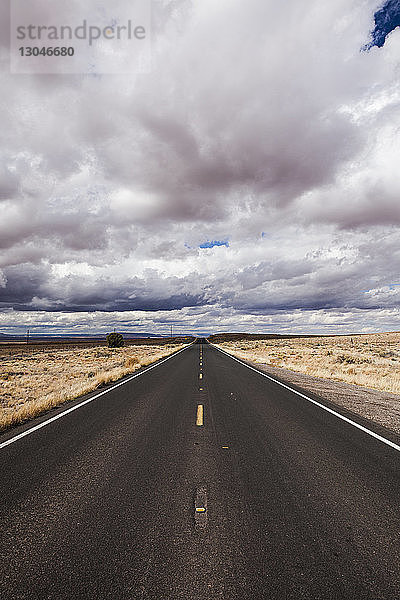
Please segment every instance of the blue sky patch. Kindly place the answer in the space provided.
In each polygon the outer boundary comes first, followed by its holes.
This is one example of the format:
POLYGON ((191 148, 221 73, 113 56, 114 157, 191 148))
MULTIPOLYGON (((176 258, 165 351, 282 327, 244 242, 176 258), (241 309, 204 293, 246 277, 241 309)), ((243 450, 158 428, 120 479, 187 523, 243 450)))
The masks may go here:
POLYGON ((199 245, 199 248, 205 249, 206 248, 212 248, 216 246, 224 246, 229 247, 229 243, 228 240, 219 240, 221 241, 216 240, 214 241, 209 241, 202 243, 204 244, 199 245))
POLYGON ((374 15, 375 26, 371 33, 372 41, 365 46, 363 50, 368 50, 374 46, 381 47, 383 46, 389 33, 400 26, 400 0, 387 0, 382 6, 374 15))

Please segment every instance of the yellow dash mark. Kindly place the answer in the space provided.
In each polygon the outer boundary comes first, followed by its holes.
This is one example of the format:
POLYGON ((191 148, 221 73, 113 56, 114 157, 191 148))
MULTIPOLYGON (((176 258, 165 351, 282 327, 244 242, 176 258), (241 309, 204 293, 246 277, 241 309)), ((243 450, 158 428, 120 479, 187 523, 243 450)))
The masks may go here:
POLYGON ((204 413, 202 404, 200 404, 197 406, 196 425, 197 426, 203 426, 203 413, 204 413))
POLYGON ((201 379, 203 378, 203 374, 201 372, 199 375, 200 380, 201 379))
POLYGON ((222 449, 229 449, 229 446, 222 446, 222 449))
POLYGON ((203 507, 196 507, 196 512, 201 513, 201 512, 205 512, 207 510, 203 507))

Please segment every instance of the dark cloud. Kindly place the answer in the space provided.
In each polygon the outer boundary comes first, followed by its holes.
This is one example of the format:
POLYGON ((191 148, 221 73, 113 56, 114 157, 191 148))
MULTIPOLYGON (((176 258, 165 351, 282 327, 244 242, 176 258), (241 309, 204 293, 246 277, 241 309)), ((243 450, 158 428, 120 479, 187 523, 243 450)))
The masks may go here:
MULTIPOLYGON (((399 237, 398 131, 399 103, 397 80, 396 31, 381 50, 359 53, 377 9, 375 0, 323 3, 313 0, 305 11, 299 0, 290 0, 281 5, 263 0, 203 2, 157 0, 153 5, 153 72, 135 77, 111 76, 12 76, 5 67, 1 73, 2 142, 0 146, 0 210, 0 304, 8 320, 12 310, 34 314, 43 327, 70 325, 74 317, 84 328, 98 311, 112 312, 119 321, 124 314, 153 312, 144 325, 172 322, 199 328, 240 325, 252 329, 255 315, 263 327, 289 327, 284 315, 296 326, 331 327, 334 318, 345 326, 364 324, 369 310, 388 324, 400 307, 397 288, 390 287, 397 277, 399 237)), ((387 2, 383 8, 392 20, 398 2, 387 2)), ((395 21, 376 20, 381 32, 395 21)), ((64 18, 73 13, 73 4, 63 4, 64 18)))
POLYGON ((3 271, 6 281, 6 286, 0 289, 0 305, 5 307, 26 306, 30 305, 34 297, 47 282, 50 275, 50 267, 42 264, 38 266, 28 263, 26 263, 4 269, 3 271))

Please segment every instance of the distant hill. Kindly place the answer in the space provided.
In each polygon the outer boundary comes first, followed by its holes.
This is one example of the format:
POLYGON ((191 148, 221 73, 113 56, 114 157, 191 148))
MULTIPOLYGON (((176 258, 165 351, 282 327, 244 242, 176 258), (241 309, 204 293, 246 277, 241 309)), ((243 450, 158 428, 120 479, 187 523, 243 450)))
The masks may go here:
MULTIPOLYGON (((107 334, 67 334, 63 335, 57 334, 38 334, 30 333, 29 340, 32 342, 37 341, 54 340, 105 340, 107 334)), ((169 338, 169 335, 159 335, 151 333, 135 333, 120 331, 125 339, 161 338, 169 338)), ((20 335, 15 335, 0 333, 0 341, 26 341, 26 334, 20 335)), ((178 337, 184 337, 183 335, 178 337)), ((186 337, 192 337, 191 335, 186 337)))
POLYGON ((270 339, 274 339, 288 337, 295 337, 293 336, 285 336, 277 334, 260 334, 238 333, 218 333, 210 335, 207 339, 211 342, 216 343, 231 341, 249 340, 270 339))
POLYGON ((325 337, 338 337, 340 334, 312 334, 308 335, 304 334, 260 334, 238 333, 219 333, 210 335, 207 339, 213 343, 218 343, 231 341, 252 340, 283 339, 302 338, 325 337))

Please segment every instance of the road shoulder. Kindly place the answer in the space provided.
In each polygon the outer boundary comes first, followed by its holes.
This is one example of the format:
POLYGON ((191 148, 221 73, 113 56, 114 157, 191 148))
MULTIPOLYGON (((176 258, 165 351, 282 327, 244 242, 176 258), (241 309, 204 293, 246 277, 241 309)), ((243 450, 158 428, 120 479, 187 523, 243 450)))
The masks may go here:
POLYGON ((288 384, 300 389, 305 393, 309 393, 331 404, 335 405, 376 424, 400 436, 400 396, 388 392, 380 391, 339 381, 320 378, 278 367, 274 367, 265 363, 255 362, 243 359, 239 354, 235 355, 231 353, 242 361, 259 370, 288 384))

